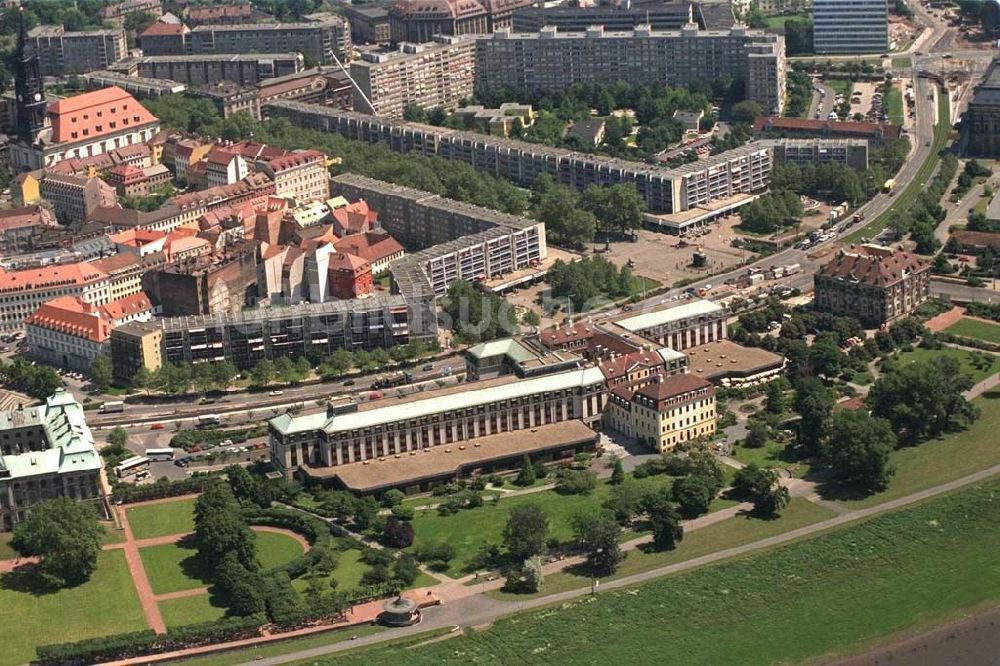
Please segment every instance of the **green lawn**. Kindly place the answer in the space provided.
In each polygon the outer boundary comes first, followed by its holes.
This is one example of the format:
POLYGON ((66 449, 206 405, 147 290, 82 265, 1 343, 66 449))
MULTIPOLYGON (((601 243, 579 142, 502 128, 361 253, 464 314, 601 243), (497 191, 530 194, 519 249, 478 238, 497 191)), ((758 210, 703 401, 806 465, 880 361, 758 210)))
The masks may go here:
MULTIPOLYGON (((413 521, 415 536, 415 546, 445 540, 456 548, 456 555, 446 573, 457 578, 468 572, 469 562, 483 544, 500 544, 502 540, 502 531, 511 507, 528 503, 538 503, 548 515, 550 520, 552 537, 561 541, 569 541, 572 537, 572 518, 577 514, 597 511, 608 496, 611 486, 603 480, 592 495, 561 495, 552 490, 500 499, 499 503, 489 503, 480 508, 467 510, 445 517, 440 516, 436 510, 418 511, 413 521)), ((673 477, 656 476, 634 481, 646 487, 656 487, 672 483, 673 477)))
POLYGON ((35 658, 34 647, 39 644, 73 641, 121 632, 139 631, 147 628, 134 585, 127 567, 123 551, 103 551, 98 558, 98 567, 88 582, 74 588, 49 591, 41 587, 35 576, 18 572, 0 575, 0 643, 4 646, 0 656, 0 666, 23 664, 35 658))
MULTIPOLYGON (((519 663, 649 663, 652 654, 662 663, 735 664, 798 663, 864 649, 888 635, 948 620, 966 610, 1000 601, 1000 577, 995 574, 1000 543, 1000 512, 995 510, 1000 481, 994 482, 773 549, 701 568, 655 581, 502 618, 488 629, 406 650, 405 660, 412 665, 519 663)), ((309 661, 313 664, 361 664, 373 666, 399 663, 399 646, 380 646, 309 661)))
POLYGON ((13 532, 0 533, 0 560, 13 559, 19 557, 19 553, 10 545, 10 543, 14 536, 13 532))
POLYGON ((921 165, 914 179, 900 192, 896 195, 892 204, 879 216, 842 239, 843 243, 851 244, 862 242, 862 239, 872 239, 879 235, 900 212, 908 209, 931 181, 940 159, 939 153, 945 148, 951 128, 950 109, 947 95, 938 95, 938 110, 939 122, 934 128, 934 136, 929 157, 921 165))
POLYGON ((211 594, 203 594, 194 596, 165 600, 158 602, 160 611, 166 625, 170 628, 216 620, 224 616, 227 609, 218 600, 214 600, 211 594))
POLYGON ((113 523, 107 522, 100 522, 104 530, 104 545, 123 543, 125 540, 124 530, 116 528, 113 523))
MULTIPOLYGON (((692 559, 714 552, 748 543, 803 527, 836 516, 833 511, 801 498, 794 498, 776 520, 763 520, 747 516, 739 516, 687 533, 678 548, 670 551, 659 551, 644 549, 630 551, 616 573, 609 580, 692 559)), ((591 580, 584 570, 568 570, 546 577, 540 595, 509 594, 499 591, 487 593, 491 597, 508 600, 518 600, 556 593, 589 585, 591 580)))
POLYGON ((894 57, 891 61, 892 69, 893 67, 894 72, 898 72, 900 70, 909 69, 913 63, 909 57, 894 57))
POLYGON ((824 79, 823 83, 833 90, 835 94, 841 94, 848 98, 851 96, 853 89, 853 83, 848 79, 834 79, 830 78, 828 79, 824 79))
POLYGON ((181 500, 170 502, 132 507, 127 509, 127 516, 136 540, 169 535, 191 533, 194 529, 194 511, 195 499, 189 498, 181 500))
POLYGON ((741 444, 735 446, 733 449, 732 457, 745 464, 756 463, 759 467, 766 468, 783 468, 795 464, 790 461, 782 460, 781 455, 786 447, 785 444, 769 440, 765 446, 760 448, 749 448, 741 444))
POLYGON ((904 109, 902 93, 897 87, 893 86, 886 96, 885 101, 885 110, 890 123, 902 125, 904 120, 904 109))
POLYGON ((971 377, 975 383, 987 377, 1000 371, 1000 358, 991 355, 987 352, 974 352, 953 348, 945 347, 937 350, 932 350, 921 348, 916 348, 908 352, 899 352, 898 357, 901 362, 922 362, 938 356, 949 356, 955 358, 959 363, 963 372, 971 377), (972 360, 978 357, 983 359, 992 358, 993 360, 990 366, 981 365, 977 367, 972 360))
POLYGON ((303 549, 300 543, 288 535, 271 532, 255 531, 257 552, 257 558, 263 570, 268 570, 290 561, 303 554, 303 549))
POLYGON ((916 446, 899 449, 891 454, 891 461, 896 471, 886 491, 860 500, 851 500, 843 502, 853 508, 858 508, 877 504, 950 481, 1000 463, 1000 441, 996 435, 1000 430, 1000 391, 994 390, 973 401, 981 410, 981 417, 966 431, 946 435, 940 439, 929 440, 916 446))
MULTIPOLYGON (((370 567, 361 560, 362 551, 356 547, 337 552, 337 565, 330 577, 337 581, 337 589, 343 591, 353 590, 360 586, 362 577, 370 567)), ((410 588, 428 587, 437 584, 437 580, 425 573, 421 572, 410 588)), ((293 587, 300 592, 304 592, 308 587, 309 582, 306 576, 292 580, 293 587)))
POLYGON ((945 329, 945 332, 956 335, 968 337, 995 343, 1000 343, 1000 325, 980 320, 967 318, 962 318, 954 324, 945 329))
POLYGON ((209 586, 211 582, 210 572, 206 571, 200 560, 194 544, 184 543, 153 546, 140 549, 140 554, 153 591, 156 595, 209 586))
POLYGON ((239 664, 252 663, 256 660, 337 643, 348 640, 353 636, 362 637, 385 631, 387 627, 367 625, 326 632, 305 638, 274 642, 257 647, 234 650, 208 656, 180 661, 172 661, 164 663, 188 666, 235 666, 239 664))

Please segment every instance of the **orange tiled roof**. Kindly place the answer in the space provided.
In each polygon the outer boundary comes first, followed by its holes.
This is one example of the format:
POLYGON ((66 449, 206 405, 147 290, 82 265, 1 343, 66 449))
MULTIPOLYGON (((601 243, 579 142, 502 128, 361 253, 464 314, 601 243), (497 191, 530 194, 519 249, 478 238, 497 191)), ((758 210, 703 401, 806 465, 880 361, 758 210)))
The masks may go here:
POLYGON ((109 339, 112 327, 110 322, 101 315, 97 308, 75 297, 65 296, 44 302, 34 313, 25 320, 25 324, 35 326, 100 343, 104 343, 109 339))
POLYGON ((0 292, 19 291, 70 284, 77 285, 85 284, 106 278, 107 274, 87 261, 76 263, 26 269, 18 271, 0 272, 0 292))
POLYGON ((137 128, 158 122, 157 118, 147 110, 129 93, 115 86, 59 100, 49 106, 48 111, 53 131, 52 140, 56 143, 74 142, 95 139, 108 134, 137 128))
POLYGON ((333 242, 336 252, 355 254, 372 263, 395 255, 404 251, 403 246, 390 235, 368 232, 344 237, 333 242))
POLYGON ((930 265, 916 255, 902 251, 881 251, 863 246, 848 252, 841 252, 832 260, 820 268, 816 274, 823 277, 854 281, 876 287, 886 287, 900 280, 904 275, 929 269, 930 265))
POLYGON ((105 315, 113 321, 118 321, 127 317, 152 311, 152 304, 149 298, 145 292, 139 292, 107 303, 99 308, 105 315))
POLYGON ((312 162, 324 160, 325 155, 317 150, 309 149, 292 153, 271 159, 268 163, 272 170, 276 172, 297 167, 312 162))
POLYGON ((637 390, 635 394, 644 396, 657 401, 664 400, 698 390, 713 387, 711 383, 704 379, 695 375, 687 374, 677 374, 669 376, 660 376, 658 380, 645 385, 637 390))
POLYGON ((162 36, 179 35, 187 31, 186 26, 180 23, 170 23, 163 21, 159 21, 154 23, 142 33, 139 36, 140 39, 152 36, 162 36))

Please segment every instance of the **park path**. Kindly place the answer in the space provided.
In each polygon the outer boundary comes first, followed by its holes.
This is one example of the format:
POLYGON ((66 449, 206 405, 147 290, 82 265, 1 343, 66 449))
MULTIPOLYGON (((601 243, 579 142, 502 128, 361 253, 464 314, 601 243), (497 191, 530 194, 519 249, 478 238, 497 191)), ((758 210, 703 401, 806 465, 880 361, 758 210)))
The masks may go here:
POLYGON ((137 543, 128 519, 127 513, 121 505, 115 507, 126 536, 125 544, 119 544, 124 550, 129 570, 138 594, 141 607, 147 623, 152 630, 159 634, 166 633, 166 627, 142 561, 137 543))

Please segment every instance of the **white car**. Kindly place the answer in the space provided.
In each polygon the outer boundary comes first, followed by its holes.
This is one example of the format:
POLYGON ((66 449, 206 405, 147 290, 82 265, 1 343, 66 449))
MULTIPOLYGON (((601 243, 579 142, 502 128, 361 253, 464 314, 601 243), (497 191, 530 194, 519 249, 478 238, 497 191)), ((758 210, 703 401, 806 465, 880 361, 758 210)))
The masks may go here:
POLYGON ((273 390, 269 392, 269 396, 279 396, 283 395, 283 391, 281 390, 273 390))

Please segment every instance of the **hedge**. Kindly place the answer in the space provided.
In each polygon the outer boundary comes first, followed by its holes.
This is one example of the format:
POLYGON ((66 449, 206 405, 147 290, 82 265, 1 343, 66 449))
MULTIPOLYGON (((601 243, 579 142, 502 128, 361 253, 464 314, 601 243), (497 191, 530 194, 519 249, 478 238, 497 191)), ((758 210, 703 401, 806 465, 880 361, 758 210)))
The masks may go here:
POLYGON ((261 627, 266 624, 267 618, 261 614, 243 617, 226 617, 219 620, 170 629, 164 635, 158 635, 151 630, 113 635, 68 643, 46 645, 35 648, 39 659, 36 663, 64 666, 82 666, 95 663, 140 657, 148 655, 228 641, 261 636, 261 627))
POLYGON ((221 480, 222 470, 213 472, 197 472, 185 479, 172 481, 160 479, 153 484, 140 486, 129 484, 119 484, 114 487, 112 493, 112 500, 123 504, 203 492, 208 486, 221 480))

